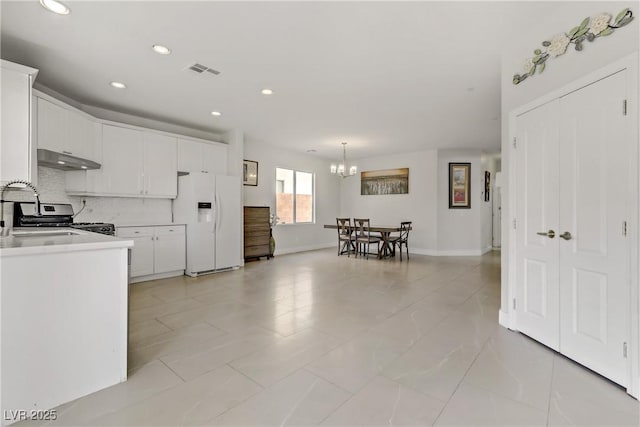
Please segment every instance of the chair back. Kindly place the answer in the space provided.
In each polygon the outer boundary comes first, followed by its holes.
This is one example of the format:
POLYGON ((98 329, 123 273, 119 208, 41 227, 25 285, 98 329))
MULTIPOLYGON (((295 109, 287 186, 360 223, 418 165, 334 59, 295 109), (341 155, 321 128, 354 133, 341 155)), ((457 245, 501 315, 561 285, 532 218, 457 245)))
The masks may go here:
POLYGON ((337 218, 337 224, 339 237, 346 237, 350 236, 352 232, 351 219, 349 218, 337 218))
POLYGON ((366 237, 369 235, 370 219, 354 218, 354 224, 357 238, 358 237, 366 237))
POLYGON ((411 228, 412 222, 410 221, 405 221, 401 223, 400 239, 407 242, 408 238, 409 232, 411 228))

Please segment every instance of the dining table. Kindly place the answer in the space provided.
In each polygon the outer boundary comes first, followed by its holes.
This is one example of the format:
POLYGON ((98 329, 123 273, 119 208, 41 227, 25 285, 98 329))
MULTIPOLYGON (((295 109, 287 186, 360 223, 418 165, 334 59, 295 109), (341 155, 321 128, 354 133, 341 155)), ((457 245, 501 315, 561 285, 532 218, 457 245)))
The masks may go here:
MULTIPOLYGON (((372 225, 363 229, 371 233, 379 233, 380 235, 382 244, 381 245, 378 252, 378 258, 380 259, 394 255, 395 253, 391 240, 391 234, 395 232, 399 232, 402 230, 400 226, 376 225, 372 225)), ((325 224, 323 228, 330 229, 338 229, 337 224, 325 224)), ((357 227, 351 226, 352 230, 357 227)))

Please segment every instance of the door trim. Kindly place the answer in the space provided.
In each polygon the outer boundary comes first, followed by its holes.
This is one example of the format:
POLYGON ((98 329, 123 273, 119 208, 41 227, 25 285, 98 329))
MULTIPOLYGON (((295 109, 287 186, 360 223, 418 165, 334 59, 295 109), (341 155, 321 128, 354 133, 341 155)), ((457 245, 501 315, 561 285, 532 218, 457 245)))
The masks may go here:
MULTIPOLYGON (((636 52, 606 66, 511 111, 508 117, 509 158, 507 196, 508 215, 504 218, 507 222, 508 235, 502 237, 508 239, 511 254, 503 253, 503 266, 507 266, 507 298, 508 306, 500 308, 499 319, 500 325, 518 331, 517 313, 512 304, 516 296, 516 231, 513 226, 516 212, 516 189, 514 184, 517 177, 514 160, 516 152, 513 142, 517 132, 516 125, 516 118, 525 113, 623 70, 628 70, 627 81, 628 89, 627 116, 631 123, 631 154, 629 158, 629 173, 628 192, 630 201, 627 214, 628 222, 629 307, 627 393, 638 399, 640 395, 640 302, 638 250, 639 235, 638 230, 640 222, 638 204, 640 195, 639 152, 638 113, 638 69, 640 56, 636 52)), ((503 198, 503 210, 505 205, 503 198)))

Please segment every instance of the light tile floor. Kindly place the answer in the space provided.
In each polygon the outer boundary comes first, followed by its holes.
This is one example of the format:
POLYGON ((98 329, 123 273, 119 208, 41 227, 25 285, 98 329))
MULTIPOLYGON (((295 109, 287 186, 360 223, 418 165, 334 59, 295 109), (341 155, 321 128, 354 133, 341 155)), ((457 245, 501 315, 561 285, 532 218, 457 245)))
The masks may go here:
POLYGON ((639 403, 612 383, 522 335, 497 326, 500 293, 499 254, 492 253, 482 257, 446 258, 412 256, 410 261, 338 258, 333 250, 321 250, 249 263, 242 270, 197 278, 180 277, 132 285, 131 291, 129 381, 58 407, 58 419, 50 424, 71 426, 126 425, 323 425, 327 426, 432 425, 640 425, 639 403))

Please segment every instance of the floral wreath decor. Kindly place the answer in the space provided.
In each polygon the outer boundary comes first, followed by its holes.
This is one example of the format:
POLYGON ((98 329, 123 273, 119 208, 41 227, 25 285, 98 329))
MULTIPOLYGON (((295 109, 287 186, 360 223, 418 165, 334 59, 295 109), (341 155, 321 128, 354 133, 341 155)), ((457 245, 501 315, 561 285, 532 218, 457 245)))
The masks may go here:
POLYGON ((633 13, 627 8, 619 12, 612 24, 611 21, 612 17, 608 13, 604 13, 594 16, 585 18, 580 25, 573 28, 567 33, 561 33, 555 36, 549 41, 543 41, 542 46, 547 49, 535 49, 533 57, 527 59, 523 65, 523 73, 513 75, 513 84, 517 85, 529 77, 534 75, 537 69, 538 73, 544 72, 547 59, 551 56, 556 57, 565 53, 570 44, 575 44, 575 51, 582 51, 584 41, 592 42, 598 38, 611 35, 615 30, 624 26, 633 20, 633 13))

